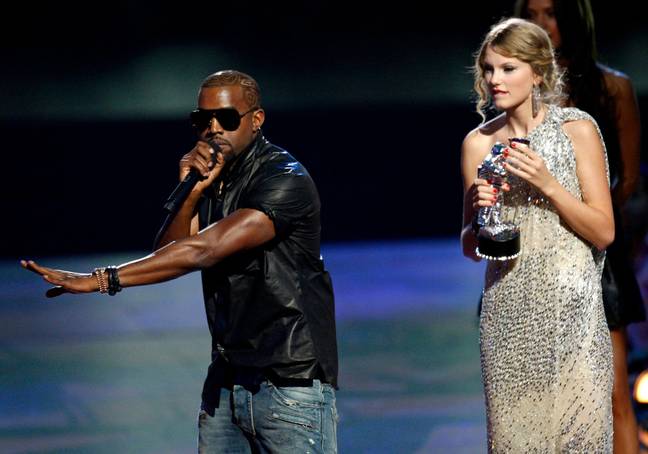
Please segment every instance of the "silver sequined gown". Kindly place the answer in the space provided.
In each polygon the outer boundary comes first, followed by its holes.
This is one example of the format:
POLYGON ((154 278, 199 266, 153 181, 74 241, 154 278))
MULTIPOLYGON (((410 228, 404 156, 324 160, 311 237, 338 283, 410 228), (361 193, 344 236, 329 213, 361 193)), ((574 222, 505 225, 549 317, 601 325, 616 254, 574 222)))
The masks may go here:
MULTIPOLYGON (((603 309, 601 291, 601 274, 604 255, 574 233, 559 217, 552 206, 523 180, 511 178, 511 191, 505 195, 503 217, 518 224, 521 229, 521 254, 517 259, 506 262, 488 262, 480 323, 480 349, 487 410, 489 453, 612 453, 611 393, 613 376, 611 343, 603 309)), ((562 128, 564 122, 593 118, 578 109, 550 106, 542 122, 530 134, 531 147, 543 157, 549 170, 570 193, 581 199, 573 148, 562 128)))

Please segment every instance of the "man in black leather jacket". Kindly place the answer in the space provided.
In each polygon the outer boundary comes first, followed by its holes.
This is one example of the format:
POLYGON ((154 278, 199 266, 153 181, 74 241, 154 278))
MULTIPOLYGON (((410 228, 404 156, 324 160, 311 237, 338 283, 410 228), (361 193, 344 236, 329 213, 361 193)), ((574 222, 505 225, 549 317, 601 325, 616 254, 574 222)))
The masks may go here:
POLYGON ((203 390, 199 424, 199 452, 296 452, 333 453, 337 451, 335 389, 337 385, 337 350, 332 283, 320 256, 320 203, 316 188, 306 169, 287 152, 269 143, 260 132, 266 116, 260 104, 260 91, 253 77, 237 71, 227 70, 210 75, 202 84, 198 98, 198 109, 190 115, 199 137, 197 144, 180 161, 180 180, 193 168, 204 178, 195 185, 161 238, 158 250, 149 256, 114 268, 96 270, 91 274, 74 273, 42 267, 32 261, 23 262, 24 267, 38 273, 55 286, 48 294, 118 291, 122 287, 150 284, 167 280, 201 269, 206 312, 212 339, 212 360, 203 390))

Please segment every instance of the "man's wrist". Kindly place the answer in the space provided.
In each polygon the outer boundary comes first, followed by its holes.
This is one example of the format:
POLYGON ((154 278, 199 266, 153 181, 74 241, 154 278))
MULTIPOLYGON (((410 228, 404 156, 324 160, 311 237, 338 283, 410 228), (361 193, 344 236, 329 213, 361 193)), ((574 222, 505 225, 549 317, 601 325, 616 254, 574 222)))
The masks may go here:
POLYGON ((122 289, 118 274, 118 270, 116 266, 109 266, 107 267, 95 268, 90 276, 96 286, 93 287, 94 291, 98 291, 103 294, 107 293, 112 296, 121 291, 122 289))
POLYGON ((101 293, 107 293, 108 289, 108 285, 106 272, 105 268, 95 268, 92 273, 92 275, 95 281, 96 287, 95 291, 99 291, 101 293))
POLYGON ((181 210, 187 210, 190 216, 192 216, 197 205, 199 201, 202 196, 203 191, 199 190, 192 190, 187 197, 182 205, 181 210))

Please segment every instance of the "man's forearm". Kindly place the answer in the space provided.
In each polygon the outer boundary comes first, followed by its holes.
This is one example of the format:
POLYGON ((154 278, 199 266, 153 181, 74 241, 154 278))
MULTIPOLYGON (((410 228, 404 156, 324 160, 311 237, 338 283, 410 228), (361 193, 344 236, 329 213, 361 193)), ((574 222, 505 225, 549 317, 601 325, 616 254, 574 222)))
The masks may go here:
POLYGON ((155 246, 156 249, 162 248, 172 242, 187 237, 191 235, 191 224, 199 197, 192 194, 183 204, 171 223, 160 240, 155 246))
POLYGON ((207 268, 234 254, 257 247, 271 240, 275 235, 274 224, 265 213, 252 209, 241 209, 194 235, 175 241, 145 257, 118 267, 120 283, 124 287, 157 283, 169 280, 199 269, 207 268))
POLYGON ((185 238, 177 241, 173 241, 145 257, 123 264, 118 267, 120 283, 124 287, 152 284, 167 281, 178 277, 206 266, 204 240, 196 238, 185 238))

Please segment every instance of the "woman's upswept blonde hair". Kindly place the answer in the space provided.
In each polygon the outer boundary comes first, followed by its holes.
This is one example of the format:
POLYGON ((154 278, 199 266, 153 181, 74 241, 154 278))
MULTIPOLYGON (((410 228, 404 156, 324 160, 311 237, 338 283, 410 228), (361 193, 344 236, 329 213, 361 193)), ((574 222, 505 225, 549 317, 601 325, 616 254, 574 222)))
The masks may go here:
POLYGON ((507 57, 516 58, 530 65, 534 73, 541 77, 539 88, 541 101, 550 104, 556 104, 560 102, 563 96, 562 91, 562 75, 556 62, 550 38, 542 28, 526 20, 517 18, 509 18, 494 25, 483 40, 479 50, 475 55, 475 62, 473 67, 474 83, 474 89, 477 95, 476 111, 485 122, 486 118, 485 112, 492 102, 484 75, 484 60, 486 51, 489 46, 496 52, 507 57))

